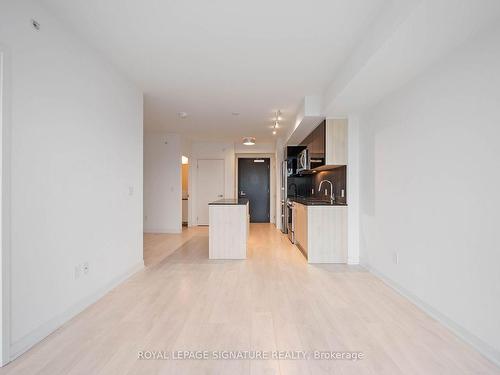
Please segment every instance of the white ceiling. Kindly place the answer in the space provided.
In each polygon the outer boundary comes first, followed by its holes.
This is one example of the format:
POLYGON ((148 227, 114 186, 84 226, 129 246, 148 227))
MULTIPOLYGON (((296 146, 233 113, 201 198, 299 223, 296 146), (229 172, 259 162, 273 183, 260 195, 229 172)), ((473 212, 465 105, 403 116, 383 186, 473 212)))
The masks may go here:
POLYGON ((325 94, 323 111, 327 116, 338 117, 359 113, 375 104, 404 85, 468 40, 478 34, 495 32, 500 22, 500 0, 425 0, 404 2, 400 0, 380 16, 374 28, 367 31, 367 36, 358 46, 341 70, 336 72, 334 81, 325 94))
POLYGON ((196 139, 225 139, 238 140, 244 136, 256 136, 258 141, 270 141, 273 111, 282 109, 285 126, 292 126, 301 99, 306 95, 323 93, 332 81, 336 72, 363 38, 363 34, 378 17, 383 8, 391 0, 256 0, 248 1, 226 0, 197 1, 177 0, 42 0, 45 5, 117 66, 121 71, 132 79, 145 93, 145 128, 151 130, 165 130, 185 134, 196 139), (180 119, 177 113, 183 111, 188 113, 187 119, 180 119), (240 112, 240 116, 233 116, 230 112, 240 112))

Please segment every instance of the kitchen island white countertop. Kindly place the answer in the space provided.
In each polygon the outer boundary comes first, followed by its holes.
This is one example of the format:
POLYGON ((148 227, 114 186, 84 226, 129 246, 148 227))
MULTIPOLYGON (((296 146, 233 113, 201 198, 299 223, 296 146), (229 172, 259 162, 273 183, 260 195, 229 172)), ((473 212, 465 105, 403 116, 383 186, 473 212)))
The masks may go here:
POLYGON ((209 259, 246 259, 247 253, 247 243, 249 227, 249 203, 247 199, 243 198, 237 199, 223 199, 209 203, 209 259))

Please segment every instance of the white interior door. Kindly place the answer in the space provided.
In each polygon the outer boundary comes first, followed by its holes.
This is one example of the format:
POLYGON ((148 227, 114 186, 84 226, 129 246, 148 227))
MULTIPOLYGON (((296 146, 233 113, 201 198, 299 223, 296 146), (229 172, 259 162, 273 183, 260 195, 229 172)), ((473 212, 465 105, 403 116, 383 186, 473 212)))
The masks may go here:
POLYGON ((220 159, 197 159, 197 198, 197 225, 209 225, 208 203, 224 198, 224 160, 220 159))

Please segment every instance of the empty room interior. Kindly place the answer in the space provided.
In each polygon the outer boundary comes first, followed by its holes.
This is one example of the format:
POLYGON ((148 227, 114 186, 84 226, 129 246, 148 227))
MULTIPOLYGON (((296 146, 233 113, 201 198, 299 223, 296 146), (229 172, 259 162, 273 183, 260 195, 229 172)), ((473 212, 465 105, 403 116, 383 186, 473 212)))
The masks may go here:
POLYGON ((217 0, 0 0, 0 303, 0 375, 154 374, 343 375, 483 375, 500 374, 500 1, 496 0, 217 0))

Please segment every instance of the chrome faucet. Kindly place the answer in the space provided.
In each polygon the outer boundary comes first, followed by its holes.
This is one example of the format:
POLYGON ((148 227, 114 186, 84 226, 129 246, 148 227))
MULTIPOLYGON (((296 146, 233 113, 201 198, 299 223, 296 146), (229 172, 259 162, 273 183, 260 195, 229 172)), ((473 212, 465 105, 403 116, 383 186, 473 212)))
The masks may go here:
MULTIPOLYGON (((331 181, 327 180, 321 180, 321 181, 318 188, 318 192, 322 191, 321 190, 322 185, 325 181, 326 182, 330 184, 331 191, 330 189, 330 199, 332 203, 333 203, 335 199, 334 194, 333 187, 333 183, 331 181)), ((325 193, 327 192, 325 189, 325 193)))

